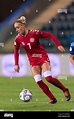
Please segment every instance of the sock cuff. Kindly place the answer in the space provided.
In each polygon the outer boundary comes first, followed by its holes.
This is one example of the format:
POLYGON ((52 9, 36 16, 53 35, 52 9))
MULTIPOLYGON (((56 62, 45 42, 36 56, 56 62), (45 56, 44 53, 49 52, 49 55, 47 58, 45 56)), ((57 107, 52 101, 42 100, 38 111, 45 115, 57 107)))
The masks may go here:
POLYGON ((44 77, 51 76, 52 76, 52 75, 51 71, 48 70, 43 73, 44 75, 44 77))
POLYGON ((34 76, 35 81, 37 82, 42 80, 42 78, 40 74, 38 74, 34 76))

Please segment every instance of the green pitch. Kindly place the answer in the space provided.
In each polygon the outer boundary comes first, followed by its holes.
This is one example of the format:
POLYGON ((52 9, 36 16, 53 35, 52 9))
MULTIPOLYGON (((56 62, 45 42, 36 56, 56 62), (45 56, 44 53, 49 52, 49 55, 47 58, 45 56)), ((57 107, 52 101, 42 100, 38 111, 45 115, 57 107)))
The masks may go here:
POLYGON ((71 99, 70 101, 66 101, 66 100, 62 91, 49 83, 45 81, 45 79, 42 80, 48 85, 50 89, 53 93, 57 99, 59 101, 55 104, 49 104, 49 98, 43 93, 35 82, 33 78, 34 77, 27 77, 29 76, 25 77, 26 76, 22 77, 16 77, 18 78, 12 77, 13 78, 9 77, 0 77, 0 111, 74 111, 74 77, 67 77, 66 81, 65 79, 60 79, 63 84, 67 87, 69 88, 71 95, 71 99), (32 92, 33 96, 32 100, 29 102, 22 102, 19 98, 19 94, 23 88, 27 88, 28 89, 32 92))

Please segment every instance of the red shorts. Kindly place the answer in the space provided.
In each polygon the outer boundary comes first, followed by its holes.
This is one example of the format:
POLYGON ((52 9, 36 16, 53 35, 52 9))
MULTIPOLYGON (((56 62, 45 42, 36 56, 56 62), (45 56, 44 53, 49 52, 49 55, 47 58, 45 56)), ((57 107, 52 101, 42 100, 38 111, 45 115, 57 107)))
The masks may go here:
POLYGON ((44 64, 42 63, 49 62, 50 62, 48 55, 45 55, 41 58, 37 57, 32 59, 30 62, 30 65, 33 66, 39 65, 42 66, 44 64))

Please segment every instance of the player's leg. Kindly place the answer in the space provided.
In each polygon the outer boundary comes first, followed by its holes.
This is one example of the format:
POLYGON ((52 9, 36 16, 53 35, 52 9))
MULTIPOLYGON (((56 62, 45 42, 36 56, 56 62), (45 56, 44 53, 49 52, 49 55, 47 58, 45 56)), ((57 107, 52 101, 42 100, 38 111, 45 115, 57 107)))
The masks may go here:
POLYGON ((45 79, 49 82, 63 91, 67 101, 69 101, 71 97, 69 92, 68 88, 67 88, 56 78, 52 77, 51 70, 51 66, 50 68, 49 62, 45 62, 47 63, 43 63, 42 67, 42 71, 43 69, 45 79))
POLYGON ((53 104, 57 102, 56 98, 55 97, 51 92, 48 87, 42 80, 41 74, 41 70, 40 66, 33 66, 32 68, 31 66, 32 73, 34 77, 35 81, 43 92, 50 98, 50 103, 53 104), (52 99, 53 99, 53 100, 52 101, 52 99))

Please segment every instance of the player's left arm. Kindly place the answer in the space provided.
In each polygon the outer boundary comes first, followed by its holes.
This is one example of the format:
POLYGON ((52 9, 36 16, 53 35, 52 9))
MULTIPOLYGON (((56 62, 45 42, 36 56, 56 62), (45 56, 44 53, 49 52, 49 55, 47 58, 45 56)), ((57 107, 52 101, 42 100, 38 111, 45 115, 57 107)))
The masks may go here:
POLYGON ((51 34, 53 33, 47 32, 38 31, 38 34, 39 38, 49 38, 54 42, 58 49, 59 50, 62 52, 65 52, 65 48, 61 45, 59 41, 55 36, 56 35, 51 34))

